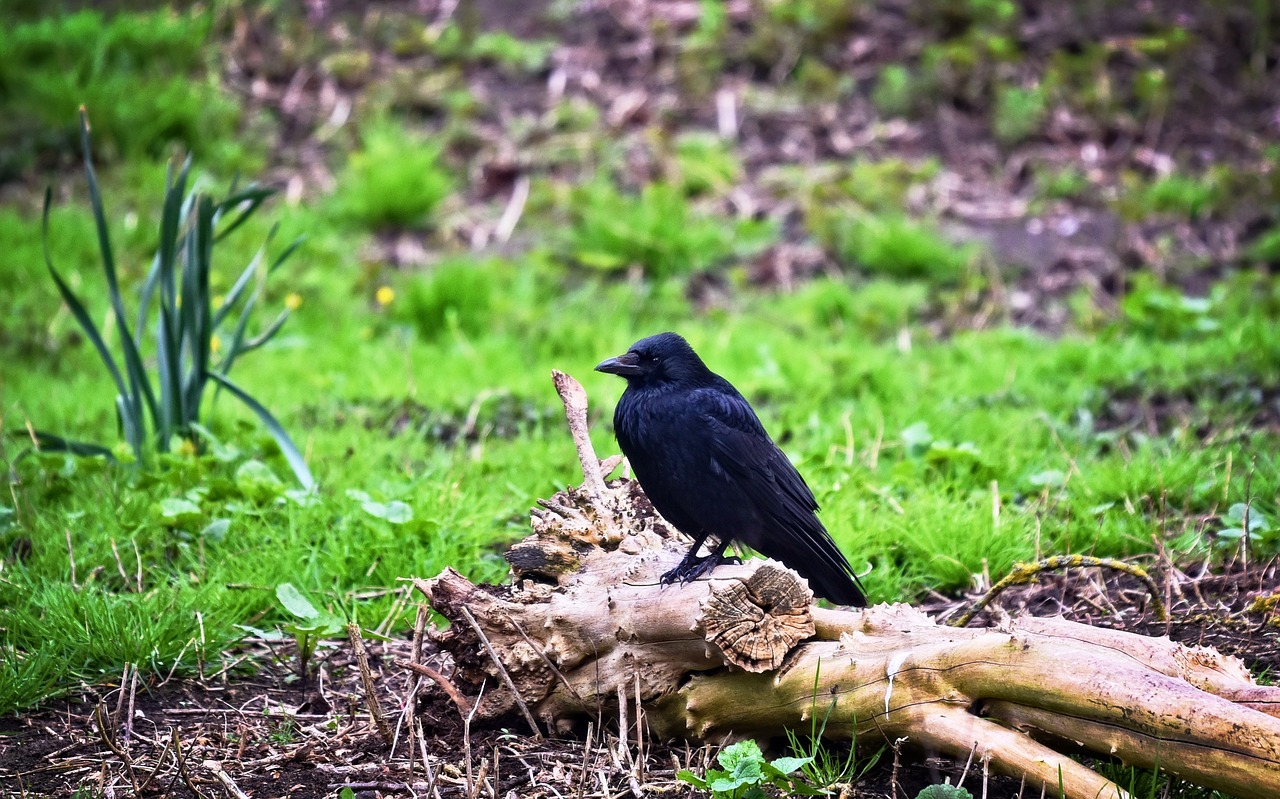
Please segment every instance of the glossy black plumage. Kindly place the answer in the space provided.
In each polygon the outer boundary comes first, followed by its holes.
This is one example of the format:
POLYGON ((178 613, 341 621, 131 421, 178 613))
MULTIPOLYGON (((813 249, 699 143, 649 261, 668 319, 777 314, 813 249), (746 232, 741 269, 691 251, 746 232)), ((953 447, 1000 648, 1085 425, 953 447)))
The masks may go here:
POLYGON ((750 405, 730 383, 709 370, 684 339, 673 333, 663 333, 637 341, 626 354, 602 362, 595 369, 624 377, 628 384, 616 408, 614 419, 616 439, 647 496, 666 520, 696 541, 682 563, 662 578, 664 583, 689 581, 718 565, 729 542, 737 541, 796 570, 807 579, 816 594, 841 605, 866 606, 866 599, 854 572, 817 517, 818 503, 799 473, 768 435, 750 405), (711 554, 699 559, 697 552, 709 536, 717 540, 711 554))

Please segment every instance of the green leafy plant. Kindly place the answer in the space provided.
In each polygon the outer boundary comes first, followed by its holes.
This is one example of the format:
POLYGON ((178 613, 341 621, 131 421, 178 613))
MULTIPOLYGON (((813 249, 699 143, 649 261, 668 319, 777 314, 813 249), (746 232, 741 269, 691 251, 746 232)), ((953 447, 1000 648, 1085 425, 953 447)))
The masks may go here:
POLYGON ((556 44, 549 40, 522 40, 502 31, 470 31, 465 25, 449 24, 442 28, 434 40, 429 43, 429 49, 442 60, 494 64, 513 74, 535 73, 545 68, 556 44))
POLYGON ((741 161, 728 143, 715 134, 704 131, 695 131, 680 135, 675 142, 675 161, 679 176, 679 181, 687 194, 693 196, 721 192, 733 186, 743 173, 741 161))
POLYGON ((305 681, 310 662, 320 641, 346 634, 346 624, 344 619, 326 610, 320 610, 291 583, 282 583, 276 587, 276 597, 282 608, 296 620, 285 626, 285 631, 294 636, 297 644, 299 677, 305 681))
POLYGON ((1129 175, 1126 181, 1127 190, 1117 201, 1117 208, 1126 218, 1141 219, 1153 214, 1164 214, 1189 219, 1205 218, 1222 209, 1230 199, 1230 182, 1225 171, 1212 169, 1201 176, 1194 176, 1177 173, 1168 174, 1146 183, 1129 175))
POLYGON ((1280 263, 1280 226, 1275 226, 1265 231, 1250 243, 1245 252, 1246 256, 1250 259, 1268 262, 1273 264, 1280 263))
POLYGON ((1033 179, 1039 199, 1069 199, 1086 197, 1091 188, 1091 183, 1085 171, 1071 163, 1060 167, 1046 166, 1035 170, 1033 179))
MULTIPOLYGON (((122 369, 84 306, 54 266, 49 250, 49 215, 52 191, 45 192, 43 227, 46 266, 68 308, 98 352, 117 389, 116 406, 121 431, 136 463, 147 463, 149 451, 168 452, 177 438, 198 448, 201 440, 196 432, 209 383, 228 391, 252 410, 267 428, 305 489, 315 484, 303 457, 283 427, 265 407, 226 376, 238 358, 268 342, 280 330, 289 314, 287 307, 257 336, 249 337, 248 322, 264 291, 266 280, 302 242, 297 239, 269 263, 266 256, 267 241, 241 273, 221 304, 214 309, 210 280, 215 245, 246 222, 275 190, 251 185, 217 201, 197 188, 187 191, 191 162, 189 157, 175 176, 172 166, 167 173, 157 252, 140 291, 136 325, 130 329, 108 232, 106 214, 92 161, 89 122, 82 108, 81 133, 84 162, 102 266, 121 349, 122 369), (152 324, 152 299, 159 307, 154 323, 157 389, 143 356, 148 327, 152 324), (238 309, 234 327, 224 344, 216 333, 238 309), (220 362, 211 364, 215 342, 219 342, 220 362)), ((42 447, 79 454, 113 456, 112 450, 95 444, 72 441, 47 433, 37 435, 42 447)))
POLYGON ((1267 516, 1256 507, 1248 503, 1234 503, 1220 519, 1221 528, 1215 533, 1215 542, 1219 547, 1230 548, 1237 547, 1247 537, 1252 548, 1265 547, 1270 551, 1275 551, 1278 538, 1267 516))
POLYGON ((994 108, 992 114, 992 129, 997 139, 1006 145, 1018 143, 1034 136, 1041 128, 1048 114, 1048 97, 1044 86, 1037 85, 1032 87, 1000 86, 996 88, 994 108))
POLYGON ((923 91, 907 67, 900 64, 889 64, 881 70, 871 94, 872 102, 881 113, 887 116, 906 116, 913 108, 923 91))
POLYGON ((817 796, 826 793, 810 785, 796 772, 809 763, 810 758, 784 757, 767 762, 758 744, 749 738, 723 749, 716 757, 722 769, 708 769, 705 779, 686 769, 677 772, 677 779, 699 789, 710 792, 714 799, 764 799, 767 795, 763 788, 771 787, 788 792, 792 795, 817 796))
POLYGON ((941 283, 956 282, 969 268, 979 251, 975 245, 958 245, 945 239, 931 222, 911 218, 896 212, 866 213, 847 208, 815 206, 809 214, 808 222, 816 237, 842 263, 863 269, 870 273, 902 279, 926 279, 941 283))
POLYGON ((620 192, 606 176, 577 187, 571 199, 573 222, 567 234, 568 254, 581 265, 603 271, 621 271, 638 265, 648 277, 663 278, 706 269, 730 258, 748 255, 766 246, 776 235, 775 227, 769 221, 750 219, 730 220, 720 219, 696 210, 678 186, 662 183, 646 184, 637 195, 620 192))
POLYGON ((431 215, 454 190, 455 180, 441 162, 442 148, 389 119, 380 119, 366 127, 361 136, 361 148, 350 155, 347 165, 340 177, 335 201, 340 215, 351 222, 370 227, 418 226, 428 222, 431 215))
POLYGON ((1140 273, 1135 276, 1134 284, 1121 302, 1121 310, 1127 325, 1138 332, 1162 339, 1211 334, 1216 332, 1222 327, 1216 316, 1217 299, 1212 295, 1208 297, 1194 297, 1185 295, 1176 288, 1165 285, 1149 275, 1140 273))
POLYGON ((916 799, 973 799, 972 794, 965 788, 948 784, 936 784, 925 787, 917 794, 916 799))
POLYGON ((848 752, 843 755, 837 755, 823 745, 823 737, 829 718, 835 707, 834 699, 828 706, 818 722, 819 710, 817 704, 821 662, 815 670, 810 712, 811 728, 805 742, 794 730, 786 729, 789 748, 807 761, 800 766, 801 770, 808 784, 828 790, 838 784, 854 784, 878 763, 884 751, 883 746, 873 755, 859 762, 857 752, 857 740, 856 723, 848 752))

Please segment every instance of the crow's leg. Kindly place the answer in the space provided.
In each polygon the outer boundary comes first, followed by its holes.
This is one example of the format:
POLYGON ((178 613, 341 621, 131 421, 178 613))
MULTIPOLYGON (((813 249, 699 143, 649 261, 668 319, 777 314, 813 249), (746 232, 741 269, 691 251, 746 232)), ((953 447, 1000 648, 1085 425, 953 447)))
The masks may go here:
POLYGON ((660 578, 660 584, 667 585, 677 582, 683 584, 692 581, 712 570, 722 562, 725 549, 728 545, 728 539, 719 540, 709 555, 700 558, 697 553, 706 537, 705 533, 696 539, 694 544, 687 553, 681 563, 660 578))

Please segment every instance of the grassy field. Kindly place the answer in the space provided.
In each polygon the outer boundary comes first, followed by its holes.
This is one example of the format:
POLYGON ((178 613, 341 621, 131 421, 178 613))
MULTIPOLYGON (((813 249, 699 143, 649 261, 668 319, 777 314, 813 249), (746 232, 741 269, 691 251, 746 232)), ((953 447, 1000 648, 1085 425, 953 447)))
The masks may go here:
MULTIPOLYGON (((1274 277, 1280 185, 1274 144, 1199 162, 1174 145, 1165 178, 1093 165, 1037 163, 1019 196, 1026 219, 1077 206, 1152 235, 1145 262, 1124 264, 1118 288, 1052 292, 986 237, 958 230, 942 200, 960 168, 922 147, 875 140, 863 153, 782 159, 722 142, 711 123, 612 122, 613 108, 570 94, 507 129, 528 194, 510 240, 494 234, 515 184, 486 189, 484 168, 504 162, 489 139, 499 98, 479 96, 466 77, 542 86, 554 40, 413 24, 391 14, 353 26, 369 50, 306 33, 268 65, 238 61, 239 22, 271 30, 277 47, 304 22, 233 3, 217 12, 28 17, 0 38, 0 84, 26 87, 6 99, 12 145, 0 167, 0 277, 7 288, 0 328, 0 456, 11 479, 0 504, 0 714, 20 711, 136 664, 145 674, 192 673, 247 633, 291 622, 275 591, 285 582, 360 625, 400 635, 412 624, 397 579, 453 567, 476 579, 502 580, 504 546, 525 533, 530 505, 575 480, 576 461, 548 375, 554 367, 578 376, 592 397, 596 449, 615 452, 609 420, 622 383, 591 368, 646 334, 676 329, 747 396, 820 499, 824 521, 878 603, 960 591, 1038 554, 1078 553, 1221 564, 1242 557, 1238 503, 1249 503, 1252 559, 1280 552, 1280 282, 1274 277), (101 328, 114 325, 74 130, 78 104, 88 105, 107 221, 130 314, 156 247, 168 154, 191 151, 201 183, 222 196, 236 173, 286 187, 244 226, 216 244, 210 289, 215 309, 273 227, 268 256, 302 235, 306 243, 267 280, 250 334, 290 308, 280 334, 236 363, 233 379, 273 412, 304 454, 319 489, 303 493, 272 437, 234 397, 206 392, 200 434, 134 466, 117 427, 113 383, 45 269, 40 218, 44 187, 53 187, 48 254, 101 328), (354 106, 313 122, 300 145, 227 63, 283 85, 293 64, 312 64, 354 106), (31 429, 107 445, 123 462, 32 450, 31 429), (1229 261, 1182 246, 1201 222, 1247 234, 1229 261), (765 275, 789 247, 817 253, 813 264, 784 279, 765 275), (1027 311, 1052 309, 1055 321, 1041 325, 1027 311), (97 60, 77 55, 82 41, 96 42, 97 60)), ((1088 97, 1080 65, 1053 60, 1060 74, 1027 84, 1018 54, 990 54, 1005 16, 981 16, 972 2, 968 39, 926 30, 916 58, 845 86, 824 33, 852 24, 816 1, 817 20, 754 19, 752 31, 796 38, 800 66, 755 89, 775 103, 816 107, 865 94, 884 119, 928 120, 937 99, 976 90, 993 111, 984 133, 1004 157, 1061 140, 1051 127, 1069 110, 1104 128, 1117 98, 1088 97), (949 76, 966 53, 991 67, 945 85, 921 85, 922 76, 949 76), (920 66, 947 57, 953 70, 920 66)), ((677 35, 682 92, 702 91, 680 61, 709 48, 731 60, 754 52, 704 3, 702 21, 677 35)), ((1151 86, 1135 125, 1177 125, 1176 101, 1151 86)), ((1136 70, 1179 69, 1151 45, 1136 70)))

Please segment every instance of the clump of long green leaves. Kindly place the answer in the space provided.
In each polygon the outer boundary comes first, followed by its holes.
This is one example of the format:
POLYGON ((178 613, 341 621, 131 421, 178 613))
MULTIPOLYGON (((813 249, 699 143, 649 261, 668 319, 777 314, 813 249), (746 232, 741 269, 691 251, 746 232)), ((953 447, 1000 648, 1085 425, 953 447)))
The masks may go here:
MULTIPOLYGON (((175 439, 200 444, 200 415, 206 390, 211 382, 239 399, 255 413, 270 432, 304 488, 311 489, 315 483, 303 457, 286 431, 263 405, 226 377, 237 358, 269 341, 282 327, 290 311, 286 308, 258 336, 248 336, 248 321, 265 288, 266 280, 300 245, 300 238, 269 262, 265 254, 272 234, 241 273, 219 307, 214 308, 209 284, 214 245, 241 226, 275 190, 253 185, 238 190, 233 186, 228 197, 217 201, 195 187, 187 191, 192 159, 188 158, 176 174, 172 164, 167 172, 157 251, 141 289, 135 328, 130 330, 109 237, 105 211, 92 162, 88 117, 81 109, 81 137, 89 194, 116 332, 121 344, 121 367, 86 310, 53 265, 48 246, 51 191, 46 192, 43 221, 45 262, 68 308, 98 352, 117 388, 116 406, 122 434, 138 463, 146 463, 149 452, 167 452, 175 439), (211 350, 216 332, 236 314, 233 330, 221 348, 220 362, 211 364, 211 350), (142 355, 149 326, 154 328, 155 386, 142 355), (153 299, 159 308, 153 324, 153 299)), ((113 455, 109 448, 40 433, 41 447, 80 454, 113 455)))

